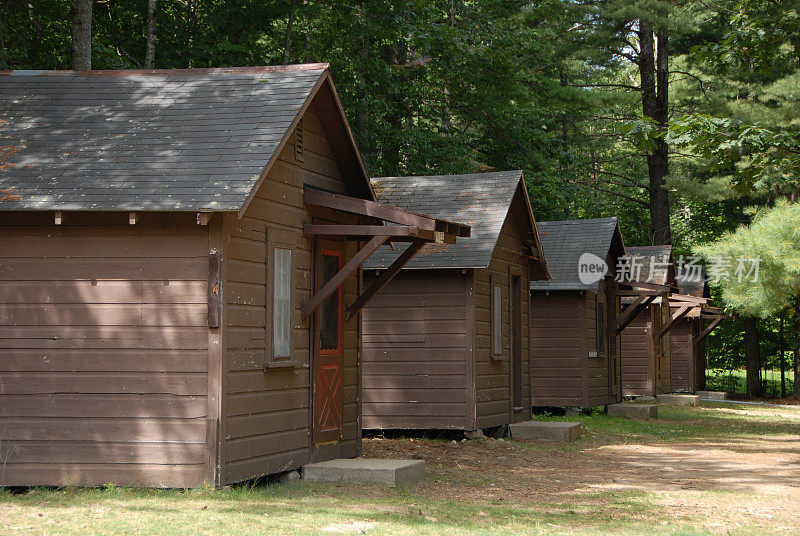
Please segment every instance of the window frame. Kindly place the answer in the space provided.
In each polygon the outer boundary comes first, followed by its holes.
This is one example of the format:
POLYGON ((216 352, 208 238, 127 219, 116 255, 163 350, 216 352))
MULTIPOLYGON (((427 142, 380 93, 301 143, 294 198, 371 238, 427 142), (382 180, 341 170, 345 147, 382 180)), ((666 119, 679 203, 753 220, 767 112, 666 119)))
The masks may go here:
POLYGON ((265 369, 277 366, 289 366, 294 364, 293 327, 292 319, 294 312, 293 288, 294 284, 295 262, 294 246, 283 240, 272 240, 267 229, 265 243, 266 252, 265 259, 265 298, 265 339, 264 343, 265 351, 265 369), (276 277, 275 262, 277 258, 276 251, 278 249, 289 251, 289 320, 288 355, 276 355, 275 348, 275 294, 276 277))
MULTIPOLYGON (((318 311, 319 319, 318 335, 319 341, 319 351, 321 355, 337 355, 343 352, 344 313, 344 285, 340 285, 335 292, 337 296, 337 347, 334 349, 322 349, 321 318, 324 303, 328 301, 333 295, 327 298, 320 306, 318 311)), ((344 266, 344 255, 343 251, 321 248, 319 250, 319 261, 321 264, 323 256, 330 256, 338 258, 338 265, 337 272, 344 266)), ((320 280, 320 286, 323 286, 326 282, 320 280)))
POLYGON ((596 348, 598 353, 598 357, 605 353, 606 349, 605 340, 606 329, 605 329, 607 320, 606 315, 606 303, 600 299, 600 293, 597 293, 596 302, 596 348))
POLYGON ((491 345, 491 350, 490 354, 493 360, 497 360, 502 357, 504 348, 503 345, 503 293, 502 291, 503 285, 490 276, 490 310, 491 314, 490 321, 491 345), (499 308, 497 303, 499 296, 499 308))

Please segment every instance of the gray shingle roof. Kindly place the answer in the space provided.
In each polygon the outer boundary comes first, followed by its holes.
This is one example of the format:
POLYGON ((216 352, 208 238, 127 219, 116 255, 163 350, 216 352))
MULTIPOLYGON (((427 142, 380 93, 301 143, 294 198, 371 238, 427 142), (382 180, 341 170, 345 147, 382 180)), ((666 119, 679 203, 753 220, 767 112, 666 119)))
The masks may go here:
POLYGON ((688 294, 699 297, 709 297, 710 291, 707 280, 707 276, 704 268, 700 267, 699 272, 699 278, 696 271, 684 269, 676 271, 676 283, 681 294, 688 294))
MULTIPOLYGON (((442 245, 429 243, 407 264, 405 268, 482 268, 487 267, 516 190, 522 178, 522 170, 456 175, 388 177, 373 178, 372 183, 379 202, 472 226, 470 238, 458 238, 455 244, 442 245)), ((364 266, 369 269, 386 268, 404 251, 407 245, 397 244, 394 252, 387 246, 383 246, 368 259, 364 266)))
POLYGON ((641 269, 638 281, 647 281, 661 285, 674 284, 675 280, 675 269, 672 254, 672 245, 652 245, 650 246, 643 246, 627 247, 625 251, 627 256, 636 257, 643 257, 644 259, 639 265, 641 269), (669 268, 665 271, 662 266, 653 266, 653 262, 658 263, 669 263, 669 268), (651 277, 651 268, 656 268, 655 272, 651 277))
POLYGON ((327 71, 325 63, 300 66, 149 71, 113 71, 79 72, 15 71, 0 75, 0 190, 7 191, 0 210, 187 210, 232 211, 241 209, 260 176, 314 88, 327 71))
MULTIPOLYGON (((616 217, 605 218, 541 222, 537 224, 546 262, 552 278, 548 281, 531 281, 530 286, 532 290, 595 290, 599 283, 588 284, 582 283, 578 276, 579 259, 583 253, 591 253, 602 259, 607 260, 616 233, 618 237, 621 252, 621 237, 618 233, 618 221, 616 217)), ((613 272, 614 266, 609 267, 613 272)))

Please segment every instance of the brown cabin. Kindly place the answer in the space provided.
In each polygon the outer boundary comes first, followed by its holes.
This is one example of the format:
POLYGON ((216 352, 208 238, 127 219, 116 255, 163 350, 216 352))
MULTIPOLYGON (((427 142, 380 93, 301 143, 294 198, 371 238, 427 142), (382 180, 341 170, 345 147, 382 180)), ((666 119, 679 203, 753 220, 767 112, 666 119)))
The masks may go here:
POLYGON ((602 406, 621 401, 621 347, 619 334, 612 329, 619 313, 618 286, 613 277, 618 258, 624 254, 624 244, 616 217, 607 218, 544 222, 538 224, 545 259, 552 278, 547 281, 531 281, 531 363, 532 405, 542 407, 581 407, 602 406), (588 253, 605 262, 607 273, 591 277, 587 271, 579 275, 582 256, 588 253))
MULTIPOLYGON (((526 419, 530 412, 528 281, 548 277, 522 172, 508 171, 450 176, 391 177, 372 179, 378 200, 472 225, 472 237, 450 245, 427 245, 363 311, 363 428, 368 429, 447 429, 473 431, 526 419)), ((385 248, 365 264, 365 280, 369 281, 378 276, 402 251, 385 248)))
POLYGON ((705 389, 705 377, 706 355, 705 339, 726 316, 718 309, 710 306, 710 292, 705 272, 701 269, 695 271, 685 268, 677 273, 676 280, 681 296, 670 296, 670 304, 673 310, 682 311, 682 306, 699 305, 689 309, 670 331, 671 357, 671 390, 677 392, 691 393, 705 389), (707 319, 712 321, 709 325, 704 325, 707 319))
POLYGON ((671 315, 668 298, 669 291, 675 287, 675 271, 671 245, 657 245, 655 246, 627 247, 625 253, 634 269, 622 279, 635 280, 633 292, 639 295, 635 298, 627 297, 622 298, 623 313, 629 308, 630 321, 622 331, 622 396, 652 396, 670 392, 670 365, 671 337, 667 336, 671 315))
POLYGON ((277 67, 125 72, 13 72, 0 75, 0 291, 0 411, 2 486, 117 484, 154 487, 219 486, 300 467, 312 461, 357 456, 361 450, 361 386, 359 309, 380 287, 362 285, 360 266, 366 256, 387 241, 411 242, 413 253, 428 241, 451 242, 470 231, 467 227, 377 203, 325 64, 277 67))

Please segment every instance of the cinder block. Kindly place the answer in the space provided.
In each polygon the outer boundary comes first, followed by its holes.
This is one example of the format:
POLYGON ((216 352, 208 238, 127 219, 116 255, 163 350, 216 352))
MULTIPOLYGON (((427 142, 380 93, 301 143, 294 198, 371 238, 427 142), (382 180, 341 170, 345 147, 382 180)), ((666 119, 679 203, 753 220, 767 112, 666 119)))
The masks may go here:
POLYGON ((679 406, 700 406, 700 397, 696 395, 682 394, 662 394, 656 396, 657 401, 661 403, 679 406))
POLYGON ((627 403, 616 403, 608 406, 608 416, 618 416, 638 420, 645 420, 653 418, 657 418, 657 405, 653 404, 627 403))
POLYGON ((369 459, 337 459, 328 461, 310 464, 302 468, 303 479, 314 482, 376 484, 393 487, 402 486, 409 486, 422 481, 425 475, 425 463, 421 460, 369 459))
POLYGON ((515 439, 530 439, 560 442, 568 442, 573 441, 579 438, 581 434, 581 423, 571 422, 533 421, 526 421, 524 422, 509 424, 510 436, 515 439))
POLYGON ((694 393, 702 399, 719 400, 727 400, 727 393, 719 391, 698 391, 694 393))

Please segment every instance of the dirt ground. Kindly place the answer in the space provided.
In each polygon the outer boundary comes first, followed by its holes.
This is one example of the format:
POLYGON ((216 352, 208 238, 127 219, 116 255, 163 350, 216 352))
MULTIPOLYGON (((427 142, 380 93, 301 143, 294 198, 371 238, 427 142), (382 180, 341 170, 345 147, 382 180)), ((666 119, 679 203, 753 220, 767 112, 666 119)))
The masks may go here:
POLYGON ((800 534, 800 434, 794 435, 708 439, 682 441, 609 439, 589 430, 578 443, 566 447, 539 442, 524 442, 512 440, 448 441, 418 438, 402 439, 364 439, 364 456, 382 458, 413 458, 425 460, 429 475, 419 492, 439 498, 501 501, 534 509, 573 504, 601 507, 618 495, 641 494, 657 504, 662 522, 695 520, 711 532, 723 533, 742 525, 758 525, 779 533, 800 534))

